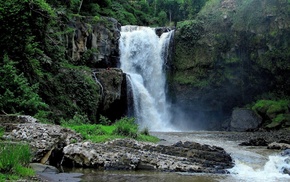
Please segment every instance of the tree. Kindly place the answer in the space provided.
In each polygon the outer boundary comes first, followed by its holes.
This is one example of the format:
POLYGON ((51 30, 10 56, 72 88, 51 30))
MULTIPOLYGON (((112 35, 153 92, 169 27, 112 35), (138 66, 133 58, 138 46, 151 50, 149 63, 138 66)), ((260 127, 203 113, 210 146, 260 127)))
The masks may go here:
POLYGON ((22 73, 17 73, 15 66, 14 68, 15 63, 6 55, 5 55, 1 65, 0 63, 0 76, 1 74, 0 81, 0 110, 4 113, 19 113, 23 112, 26 114, 32 114, 32 115, 36 114, 39 110, 44 109, 48 107, 41 99, 37 93, 38 88, 38 84, 30 85, 27 80, 22 73))

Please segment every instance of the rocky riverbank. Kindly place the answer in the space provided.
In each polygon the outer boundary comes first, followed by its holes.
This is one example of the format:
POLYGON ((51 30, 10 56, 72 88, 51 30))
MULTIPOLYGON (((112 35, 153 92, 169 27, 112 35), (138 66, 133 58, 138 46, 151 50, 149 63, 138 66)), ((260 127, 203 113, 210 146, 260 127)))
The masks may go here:
POLYGON ((5 128, 4 139, 15 142, 26 142, 32 147, 34 156, 32 162, 36 162, 58 166, 62 165, 70 167, 86 167, 97 168, 107 170, 144 170, 169 171, 194 172, 217 173, 227 173, 226 169, 233 167, 231 156, 220 147, 204 145, 194 142, 177 142, 170 146, 154 144, 154 143, 139 142, 131 139, 120 139, 104 143, 94 143, 87 141, 83 141, 80 135, 71 130, 55 125, 38 123, 35 119, 29 116, 5 116, 1 118, 1 126, 5 128))
POLYGON ((200 132, 196 132, 164 134, 164 139, 162 133, 152 133, 162 139, 158 144, 144 142, 128 139, 119 139, 104 143, 93 143, 89 141, 84 141, 80 135, 71 130, 63 128, 57 125, 45 124, 39 123, 33 118, 29 116, 0 116, 1 126, 6 130, 3 138, 9 142, 26 142, 33 148, 33 162, 59 166, 92 168, 100 170, 145 170, 175 172, 208 173, 227 173, 227 169, 234 167, 234 161, 229 153, 223 149, 223 145, 213 144, 205 144, 195 140, 201 136, 205 140, 219 141, 217 139, 225 141, 233 141, 244 145, 257 146, 268 146, 269 149, 281 149, 281 151, 289 147, 290 141, 290 135, 288 131, 256 132, 211 132, 207 134, 200 132), (180 140, 179 136, 186 135, 186 139, 180 140))

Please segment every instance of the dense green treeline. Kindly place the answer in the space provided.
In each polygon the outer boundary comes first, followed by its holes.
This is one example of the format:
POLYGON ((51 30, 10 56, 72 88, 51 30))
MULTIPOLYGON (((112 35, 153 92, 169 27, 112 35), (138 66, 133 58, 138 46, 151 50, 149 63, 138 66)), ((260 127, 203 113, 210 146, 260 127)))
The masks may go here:
POLYGON ((169 25, 176 22, 184 20, 193 18, 198 13, 208 0, 128 0, 90 0, 86 1, 82 0, 68 0, 64 1, 50 0, 46 0, 50 5, 59 9, 63 8, 71 13, 75 14, 79 14, 85 16, 107 16, 115 18, 123 25, 130 24, 139 25, 162 26, 169 25))

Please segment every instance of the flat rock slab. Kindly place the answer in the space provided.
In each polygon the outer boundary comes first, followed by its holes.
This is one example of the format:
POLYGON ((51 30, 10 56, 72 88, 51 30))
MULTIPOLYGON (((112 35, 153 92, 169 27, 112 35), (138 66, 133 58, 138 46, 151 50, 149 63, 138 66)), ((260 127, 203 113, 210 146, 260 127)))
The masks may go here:
POLYGON ((54 173, 42 172, 38 172, 37 175, 42 181, 55 182, 80 182, 83 175, 84 174, 78 173, 54 173))
POLYGON ((131 139, 119 139, 105 143, 98 144, 87 142, 71 144, 65 147, 63 151, 64 153, 64 165, 83 167, 91 167, 110 170, 110 169, 121 170, 135 170, 140 169, 164 171, 183 172, 195 172, 218 173, 227 173, 226 169, 233 167, 233 162, 231 157, 222 148, 208 145, 203 145, 193 142, 179 142, 170 146, 166 146, 143 142, 139 142, 131 139))

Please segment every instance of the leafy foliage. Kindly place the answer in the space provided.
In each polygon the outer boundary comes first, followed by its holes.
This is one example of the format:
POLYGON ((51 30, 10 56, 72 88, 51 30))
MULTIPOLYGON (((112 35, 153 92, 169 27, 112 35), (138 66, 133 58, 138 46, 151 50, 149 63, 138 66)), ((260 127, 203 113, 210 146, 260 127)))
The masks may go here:
POLYGON ((100 115, 99 123, 103 125, 110 125, 111 123, 111 121, 107 118, 102 115, 100 115))
POLYGON ((47 99, 47 103, 51 106, 52 111, 57 114, 54 119, 58 123, 60 118, 71 118, 77 113, 82 113, 88 116, 91 121, 96 121, 97 115, 98 106, 100 97, 99 90, 100 89, 93 79, 91 75, 90 70, 84 67, 76 67, 71 65, 67 65, 60 72, 42 84, 43 96, 47 99))
POLYGON ((128 118, 126 117, 121 119, 115 123, 116 129, 112 132, 117 135, 128 136, 128 137, 136 139, 137 138, 138 126, 134 121, 136 120, 133 118, 128 118))
POLYGON ((38 84, 30 85, 28 81, 24 76, 23 73, 18 74, 15 68, 15 63, 6 55, 5 55, 2 63, 0 63, 0 76, 1 74, 0 81, 1 84, 0 89, 1 94, 0 97, 0 110, 4 112, 11 113, 18 113, 23 112, 27 114, 32 114, 32 115, 36 114, 39 110, 47 109, 47 105, 42 101, 40 97, 37 93, 38 89, 38 84))
POLYGON ((273 114, 275 116, 280 113, 286 113, 288 110, 288 106, 290 103, 290 101, 288 100, 280 100, 276 101, 272 100, 260 100, 255 103, 255 105, 251 108, 255 111, 259 113, 263 113, 267 115, 270 118, 272 118, 273 114))
POLYGON ((288 105, 289 107, 290 101, 288 100, 258 100, 252 107, 253 110, 257 113, 263 118, 265 127, 269 129, 279 128, 284 126, 289 127, 287 123, 290 122, 290 117, 289 110, 288 105))
POLYGON ((5 131, 4 128, 0 127, 0 141, 2 137, 3 136, 5 131))

